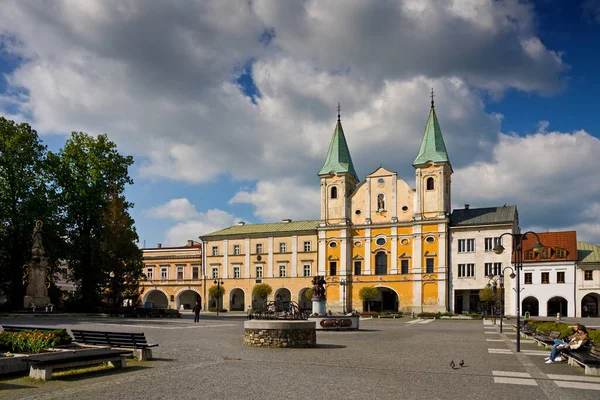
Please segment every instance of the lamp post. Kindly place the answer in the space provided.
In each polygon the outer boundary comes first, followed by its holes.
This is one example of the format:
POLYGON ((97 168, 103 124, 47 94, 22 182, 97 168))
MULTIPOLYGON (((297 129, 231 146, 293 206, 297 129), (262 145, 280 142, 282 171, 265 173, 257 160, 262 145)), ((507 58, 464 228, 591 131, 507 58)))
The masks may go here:
POLYGON ((347 282, 345 278, 342 278, 340 281, 340 285, 342 286, 343 290, 343 314, 346 314, 346 290, 347 282))
MULTIPOLYGON (((512 236, 512 255, 515 257, 513 262, 515 269, 513 273, 516 275, 516 291, 517 335, 517 352, 520 352, 520 343, 521 323, 520 319, 521 315, 520 294, 520 272, 523 267, 523 249, 522 244, 524 239, 530 234, 536 237, 537 241, 533 246, 533 251, 537 253, 541 252, 544 246, 540 242, 539 236, 534 232, 529 231, 522 234, 513 234, 508 232, 501 235, 500 239, 506 235, 512 236)), ((493 248, 494 253, 498 254, 502 254, 504 250, 505 250, 500 241, 493 248)))
MULTIPOLYGON (((504 306, 504 274, 507 269, 511 270, 510 278, 514 279, 516 276, 512 267, 508 266, 501 271, 500 275, 495 275, 491 274, 487 277, 491 280, 490 281, 487 286, 492 287, 495 295, 497 294, 498 283, 501 291, 500 294, 500 309, 501 313, 500 318, 500 332, 503 333, 503 320, 505 311, 504 306)), ((497 310, 498 308, 498 296, 495 298, 497 310)))
POLYGON ((217 285, 217 300, 216 304, 217 308, 216 314, 217 318, 219 316, 220 302, 221 301, 219 301, 222 296, 221 291, 220 293, 220 288, 224 283, 221 278, 216 278, 213 283, 216 285, 217 285))

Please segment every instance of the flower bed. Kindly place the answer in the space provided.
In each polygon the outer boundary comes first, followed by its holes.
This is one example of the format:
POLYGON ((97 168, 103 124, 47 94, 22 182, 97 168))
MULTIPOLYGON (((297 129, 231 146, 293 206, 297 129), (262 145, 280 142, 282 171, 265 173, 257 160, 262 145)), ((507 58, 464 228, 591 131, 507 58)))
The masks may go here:
POLYGON ((25 331, 10 333, 12 332, 0 332, 0 352, 21 353, 39 353, 45 350, 53 348, 56 346, 70 344, 72 339, 65 329, 59 329, 52 331, 25 331))

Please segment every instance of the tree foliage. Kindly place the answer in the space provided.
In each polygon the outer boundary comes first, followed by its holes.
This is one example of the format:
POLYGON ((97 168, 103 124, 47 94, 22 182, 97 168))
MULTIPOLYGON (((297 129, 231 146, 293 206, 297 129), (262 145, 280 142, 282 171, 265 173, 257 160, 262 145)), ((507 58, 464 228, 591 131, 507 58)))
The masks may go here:
POLYGON ((498 294, 493 292, 495 291, 490 287, 485 287, 485 288, 479 291, 479 295, 480 301, 485 302, 483 303, 489 304, 495 302, 498 298, 498 294))
POLYGON ((313 289, 311 288, 309 288, 304 291, 304 297, 309 300, 313 299, 312 298, 313 293, 313 289))
POLYGON ((370 301, 377 299, 379 295, 378 290, 376 287, 372 286, 368 286, 361 288, 359 292, 359 297, 363 302, 367 302, 368 311, 370 311, 370 301))
POLYGON ((265 283, 261 283, 263 284, 258 284, 253 287, 252 293, 255 298, 263 299, 263 300, 267 298, 272 292, 273 290, 271 286, 265 283))
POLYGON ((216 285, 211 286, 208 291, 209 296, 213 298, 214 299, 218 299, 222 298, 226 291, 223 285, 218 286, 216 285))

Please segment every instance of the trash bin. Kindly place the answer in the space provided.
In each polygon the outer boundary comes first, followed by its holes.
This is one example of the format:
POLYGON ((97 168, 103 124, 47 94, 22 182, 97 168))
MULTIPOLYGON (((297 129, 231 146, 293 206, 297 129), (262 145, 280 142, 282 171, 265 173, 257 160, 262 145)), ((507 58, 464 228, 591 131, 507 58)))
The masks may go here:
POLYGON ((525 318, 526 320, 530 319, 530 312, 525 312, 525 318))

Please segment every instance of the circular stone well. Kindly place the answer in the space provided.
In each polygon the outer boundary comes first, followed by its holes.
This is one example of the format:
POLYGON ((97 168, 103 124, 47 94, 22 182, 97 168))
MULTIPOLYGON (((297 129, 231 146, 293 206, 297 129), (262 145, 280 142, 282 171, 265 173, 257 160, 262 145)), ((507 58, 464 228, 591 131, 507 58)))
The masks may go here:
POLYGON ((316 347, 316 327, 314 321, 296 320, 250 320, 244 322, 244 345, 255 347, 282 348, 307 348, 316 347))

